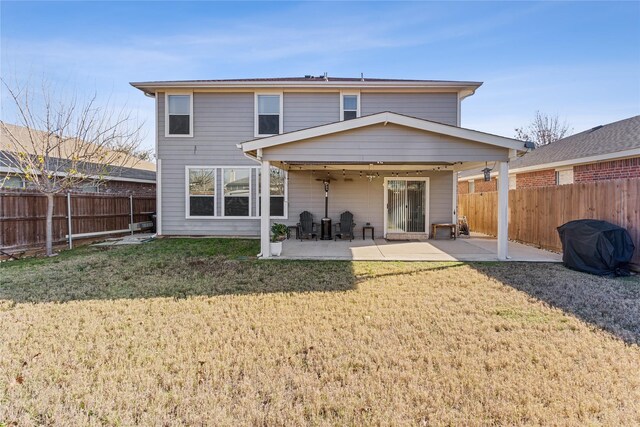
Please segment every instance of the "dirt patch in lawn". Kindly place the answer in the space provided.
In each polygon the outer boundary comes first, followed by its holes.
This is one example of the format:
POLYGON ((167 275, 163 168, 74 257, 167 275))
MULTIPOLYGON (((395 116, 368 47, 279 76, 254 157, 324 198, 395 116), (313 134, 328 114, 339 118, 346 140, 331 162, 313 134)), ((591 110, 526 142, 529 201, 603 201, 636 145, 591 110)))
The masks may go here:
MULTIPOLYGON (((607 317, 609 324, 601 327, 583 319, 577 307, 553 303, 533 294, 535 287, 551 286, 548 281, 578 282, 592 279, 556 265, 435 263, 261 262, 246 260, 249 245, 198 241, 152 244, 100 252, 83 251, 49 260, 0 268, 0 423, 13 425, 389 425, 640 425, 640 348, 610 332, 620 316, 607 317), (221 264, 220 273, 209 273, 221 264)), ((632 321, 616 326, 631 334, 635 327, 632 321)), ((616 286, 614 282, 600 282, 602 286, 616 286)), ((627 282, 632 292, 638 282, 627 282)))

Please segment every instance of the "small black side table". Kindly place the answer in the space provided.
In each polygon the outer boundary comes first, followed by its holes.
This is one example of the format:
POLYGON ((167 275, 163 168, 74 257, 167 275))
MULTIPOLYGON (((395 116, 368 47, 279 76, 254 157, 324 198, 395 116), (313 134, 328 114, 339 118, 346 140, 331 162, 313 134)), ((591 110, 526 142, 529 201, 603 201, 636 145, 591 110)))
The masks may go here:
POLYGON ((372 230, 371 231, 371 239, 374 240, 374 227, 372 226, 363 226, 362 234, 363 236, 363 240, 365 240, 365 231, 368 229, 372 230))

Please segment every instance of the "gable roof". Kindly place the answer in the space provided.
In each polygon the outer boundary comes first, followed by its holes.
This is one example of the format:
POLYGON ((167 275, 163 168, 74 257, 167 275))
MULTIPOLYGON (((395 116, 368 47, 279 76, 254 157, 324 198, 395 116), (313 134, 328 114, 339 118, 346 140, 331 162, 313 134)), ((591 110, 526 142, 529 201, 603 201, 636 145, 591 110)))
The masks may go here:
POLYGON ((312 138, 318 137, 383 123, 389 123, 434 133, 520 151, 524 151, 524 142, 517 140, 473 130, 404 115, 387 111, 357 118, 351 120, 336 122, 268 137, 251 140, 238 145, 245 153, 259 149, 266 148, 312 138))
MULTIPOLYGON (((10 143, 10 137, 6 131, 10 132, 13 137, 16 138, 21 146, 27 154, 37 154, 41 152, 41 147, 34 146, 34 141, 42 140, 43 141, 47 139, 45 131, 30 129, 26 127, 3 122, 3 126, 0 126, 0 151, 13 151, 14 145, 10 143), (28 133, 34 134, 33 139, 28 133)), ((153 163, 148 161, 136 159, 130 159, 125 162, 124 168, 138 169, 155 172, 157 166, 153 163)), ((60 145, 61 158, 71 157, 72 151, 77 145, 73 142, 62 141, 60 145)), ((84 141, 83 144, 91 144, 84 141)))
MULTIPOLYGON (((27 154, 32 156, 37 154, 41 151, 34 145, 34 141, 29 135, 29 129, 23 126, 19 126, 7 123, 3 123, 0 127, 0 172, 16 172, 10 165, 14 164, 13 149, 16 147, 12 145, 4 127, 17 139, 27 154)), ((131 159, 121 166, 109 166, 105 168, 108 173, 108 179, 116 181, 142 181, 151 183, 156 181, 156 165, 148 161, 131 159)), ((63 141, 60 145, 60 154, 64 157, 50 157, 48 161, 52 162, 52 169, 56 165, 64 164, 72 154, 75 144, 71 143, 66 143, 63 141)), ((45 138, 44 131, 35 130, 30 131, 36 135, 34 139, 45 138)), ((79 168, 84 164, 88 169, 95 170, 95 163, 79 162, 79 168)))
POLYGON ((633 149, 640 149, 640 115, 593 128, 570 136, 538 148, 511 162, 510 167, 512 169, 542 165, 569 160, 575 160, 600 155, 621 152, 633 149))
MULTIPOLYGON (((567 166, 584 163, 588 163, 632 156, 640 156, 640 115, 626 119, 600 126, 595 127, 559 140, 531 151, 518 158, 511 161, 509 167, 511 172, 515 173, 567 166)), ((464 180, 482 176, 476 171, 465 171, 460 173, 459 178, 464 180)))
MULTIPOLYGON (((105 168, 105 179, 112 181, 124 181, 154 183, 156 182, 156 172, 154 171, 127 167, 113 166, 109 166, 105 168)), ((7 151, 0 150, 0 172, 9 172, 14 173, 19 171, 12 167, 14 154, 7 151)), ((55 169, 57 165, 70 163, 69 159, 53 158, 47 160, 51 166, 49 167, 55 169)), ((78 169, 82 170, 85 167, 91 170, 95 170, 95 164, 92 163, 78 162, 78 169)))
POLYGON ((432 89, 449 90, 455 92, 461 92, 466 96, 473 94, 477 88, 481 86, 483 82, 469 81, 402 79, 368 78, 357 78, 322 76, 306 76, 300 77, 251 78, 239 79, 182 80, 164 81, 130 82, 132 86, 150 95, 160 90, 173 89, 205 89, 250 88, 305 88, 364 89, 368 88, 385 89, 432 89))

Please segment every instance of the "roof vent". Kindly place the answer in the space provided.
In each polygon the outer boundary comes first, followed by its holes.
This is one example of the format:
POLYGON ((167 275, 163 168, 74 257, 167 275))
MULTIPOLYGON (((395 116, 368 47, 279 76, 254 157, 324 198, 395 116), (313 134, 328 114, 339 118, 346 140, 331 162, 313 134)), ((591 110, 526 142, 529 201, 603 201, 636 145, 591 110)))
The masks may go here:
POLYGON ((588 132, 591 133, 603 127, 605 125, 601 125, 597 126, 593 128, 588 132))

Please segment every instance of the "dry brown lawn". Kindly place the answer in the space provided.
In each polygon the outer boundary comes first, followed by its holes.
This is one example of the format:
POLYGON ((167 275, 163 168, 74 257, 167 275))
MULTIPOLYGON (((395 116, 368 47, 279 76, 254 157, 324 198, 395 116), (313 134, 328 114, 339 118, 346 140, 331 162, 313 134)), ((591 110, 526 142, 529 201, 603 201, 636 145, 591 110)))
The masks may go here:
POLYGON ((256 251, 255 241, 163 240, 142 246, 102 251, 83 248, 52 259, 0 264, 0 425, 364 425, 640 425, 640 280, 596 278, 549 264, 502 264, 255 261, 247 257, 256 251))

